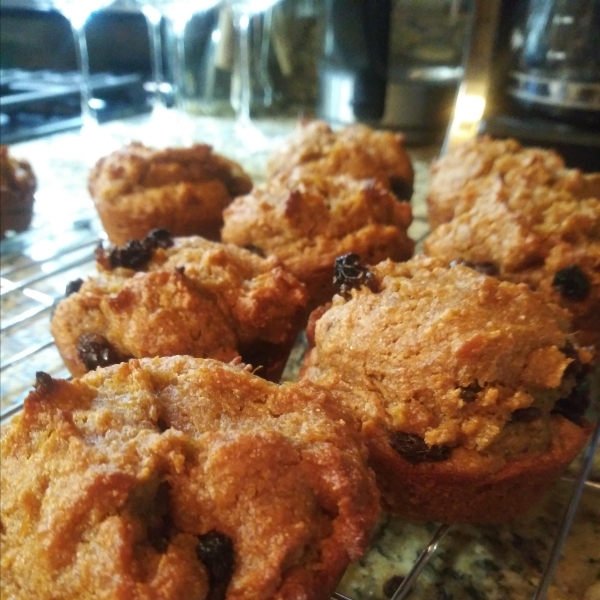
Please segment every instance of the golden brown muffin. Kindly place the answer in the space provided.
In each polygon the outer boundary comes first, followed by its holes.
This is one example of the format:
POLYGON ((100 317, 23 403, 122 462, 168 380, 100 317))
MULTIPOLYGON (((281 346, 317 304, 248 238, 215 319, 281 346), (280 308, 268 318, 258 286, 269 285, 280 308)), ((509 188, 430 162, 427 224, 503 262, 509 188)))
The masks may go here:
POLYGON ((425 240, 424 249, 427 254, 449 261, 466 261, 504 280, 527 283, 531 287, 542 292, 549 301, 559 304, 571 312, 578 342, 584 345, 594 345, 600 350, 600 195, 582 200, 569 190, 542 186, 532 186, 526 181, 510 182, 496 174, 480 181, 480 193, 471 207, 448 223, 441 225, 425 240))
POLYGON ((498 281, 459 264, 450 268, 435 259, 419 256, 404 263, 383 262, 368 270, 355 265, 340 272, 343 295, 335 296, 331 307, 319 317, 309 338, 313 343, 300 376, 337 391, 344 404, 359 418, 385 504, 394 513, 416 520, 475 523, 510 520, 537 502, 584 445, 592 427, 583 417, 589 393, 589 354, 571 346, 565 312, 523 285, 498 281))
POLYGON ((51 328, 57 347, 69 371, 77 377, 97 367, 114 364, 133 357, 137 358, 183 354, 229 361, 241 355, 246 363, 252 365, 267 379, 278 380, 305 315, 307 296, 304 286, 280 265, 275 257, 264 259, 247 250, 194 237, 172 239, 165 230, 156 230, 141 242, 131 242, 123 248, 101 249, 97 252, 99 275, 84 281, 78 280, 67 288, 67 297, 59 303, 53 316, 51 328))
POLYGON ((465 143, 433 163, 430 170, 431 175, 427 199, 428 212, 430 224, 433 229, 468 210, 479 196, 487 189, 488 184, 485 178, 490 175, 499 175, 510 185, 527 185, 531 187, 543 186, 558 191, 564 190, 581 199, 600 194, 600 173, 585 174, 576 169, 567 169, 562 158, 555 151, 536 147, 524 148, 514 139, 499 140, 486 135, 465 143))
POLYGON ((25 160, 9 156, 8 146, 1 145, 0 150, 0 234, 3 239, 5 232, 11 230, 17 232, 21 232, 27 229, 31 223, 33 213, 34 195, 37 188, 37 180, 29 162, 25 160))
POLYGON ((414 173, 411 161, 403 146, 404 135, 387 131, 376 131, 364 125, 351 125, 334 132, 324 121, 300 122, 295 133, 272 155, 267 163, 267 177, 271 178, 291 171, 300 165, 306 174, 325 177, 343 174, 352 176, 356 179, 376 179, 392 191, 402 200, 410 200, 413 191, 414 173))
POLYGON ((25 401, 24 411, 3 432, 1 446, 2 541, 1 578, 3 597, 16 599, 211 600, 328 599, 349 561, 361 557, 379 513, 379 495, 357 431, 326 392, 310 385, 292 384, 281 386, 267 383, 238 366, 187 357, 136 360, 96 371, 69 383, 38 372, 36 388, 25 401))
POLYGON ((277 256, 283 263, 308 289, 311 309, 327 301, 333 296, 333 265, 336 257, 351 252, 357 253, 367 264, 374 264, 388 257, 398 261, 412 257, 415 243, 406 234, 412 219, 412 210, 408 203, 400 201, 379 182, 371 180, 356 180, 346 175, 326 177, 315 175, 309 176, 298 170, 286 176, 274 179, 256 188, 248 195, 237 198, 224 212, 223 241, 242 246, 250 245, 261 250, 264 254, 277 256))
POLYGON ((91 171, 88 188, 109 239, 113 244, 122 245, 131 239, 143 239, 153 228, 166 228, 177 236, 198 235, 214 240, 219 240, 219 231, 222 224, 222 211, 234 197, 249 192, 252 188, 252 181, 239 164, 213 152, 211 146, 200 143, 187 148, 152 149, 135 142, 100 159, 91 171))

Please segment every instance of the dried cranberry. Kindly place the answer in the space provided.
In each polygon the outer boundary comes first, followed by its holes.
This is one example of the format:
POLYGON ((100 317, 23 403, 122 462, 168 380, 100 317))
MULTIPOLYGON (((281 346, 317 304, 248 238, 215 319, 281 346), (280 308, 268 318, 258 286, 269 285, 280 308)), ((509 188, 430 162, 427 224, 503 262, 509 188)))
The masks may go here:
POLYGON ((79 291, 84 282, 83 279, 79 278, 69 282, 66 287, 65 293, 65 297, 67 297, 79 291))
POLYGON ((199 541, 196 551, 199 559, 205 566, 209 575, 209 592, 206 600, 225 600, 227 587, 230 581, 235 568, 235 557, 233 543, 230 537, 215 530, 212 530, 203 535, 199 536, 199 541))
POLYGON ((521 408, 516 410, 512 412, 511 417, 511 422, 516 422, 529 423, 539 419, 542 415, 542 411, 537 407, 530 406, 530 407, 521 408))
POLYGON ((334 274, 333 283, 343 297, 348 297, 351 289, 357 289, 362 286, 366 286, 373 291, 375 291, 375 281, 372 273, 366 267, 362 266, 360 256, 354 253, 349 253, 344 255, 337 257, 334 264, 334 274))
POLYGON ((564 372, 563 377, 568 378, 572 377, 579 381, 583 379, 590 371, 590 366, 582 363, 578 352, 571 343, 567 343, 565 347, 561 348, 561 352, 567 357, 572 359, 572 361, 567 367, 564 372))
POLYGON ((263 258, 266 256, 264 251, 259 247, 253 244, 250 243, 243 246, 245 249, 263 258))
POLYGON ((478 393, 483 389, 477 382, 473 382, 465 387, 461 387, 460 397, 465 403, 470 403, 476 400, 478 393))
POLYGON ((146 240, 130 240, 122 247, 116 247, 111 249, 108 256, 109 263, 112 269, 122 267, 136 270, 145 266, 152 259, 154 246, 146 240))
POLYGON ((482 274, 494 277, 499 275, 499 268, 494 263, 490 262, 476 262, 465 260, 455 260, 450 263, 450 267, 458 265, 464 266, 472 269, 482 274))
POLYGON ((583 420, 584 415, 590 405, 591 399, 591 393, 588 379, 577 384, 571 391, 567 397, 561 399, 556 402, 552 411, 553 414, 558 414, 562 416, 576 424, 581 425, 583 420))
POLYGON ((438 462, 446 460, 451 456, 452 451, 449 446, 441 445, 436 445, 428 446, 424 440, 418 435, 402 432, 394 432, 390 437, 389 442, 392 448, 406 460, 412 464, 417 464, 425 462, 438 462))
POLYGON ((383 591, 384 595, 388 598, 392 598, 398 588, 404 581, 404 577, 398 575, 394 575, 385 582, 383 586, 383 591))
POLYGON ((560 270, 555 273, 552 284, 553 288, 564 298, 571 301, 583 301, 589 294, 591 287, 591 283, 589 278, 578 265, 573 264, 560 270))
POLYGON ((50 392, 54 385, 54 380, 52 376, 42 371, 38 371, 36 374, 36 380, 34 386, 36 390, 41 392, 46 393, 50 392))
POLYGON ((124 360, 119 354, 105 338, 98 334, 90 333, 80 335, 77 345, 77 355, 87 369, 91 371, 99 367, 104 367, 120 363, 124 360))
POLYGON ((148 235, 146 239, 151 242, 154 248, 161 248, 166 249, 172 247, 174 244, 173 239, 171 233, 167 230, 163 228, 158 228, 152 230, 148 235))

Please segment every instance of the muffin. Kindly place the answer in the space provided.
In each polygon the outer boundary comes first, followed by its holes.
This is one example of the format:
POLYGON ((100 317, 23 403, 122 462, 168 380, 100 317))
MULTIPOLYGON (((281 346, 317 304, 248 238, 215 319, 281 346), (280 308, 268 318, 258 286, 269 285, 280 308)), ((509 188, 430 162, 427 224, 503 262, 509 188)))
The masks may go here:
POLYGON ((499 140, 486 135, 463 144, 439 159, 433 162, 430 171, 430 182, 427 198, 429 220, 432 229, 460 214, 472 206, 479 195, 487 189, 489 179, 484 179, 490 175, 499 175, 510 185, 524 184, 530 187, 542 186, 558 191, 566 191, 578 198, 584 198, 600 194, 600 173, 584 174, 579 170, 566 168, 563 160, 555 151, 536 147, 524 148, 514 139, 499 140))
POLYGON ((0 234, 3 239, 7 231, 22 232, 30 226, 33 214, 34 194, 37 188, 37 180, 29 162, 23 159, 14 158, 10 156, 8 146, 2 145, 0 149, 0 234))
POLYGON ((265 259, 247 250, 197 237, 172 238, 163 230, 156 230, 141 242, 132 242, 125 246, 97 250, 98 276, 69 283, 66 297, 57 306, 51 322, 51 332, 66 366, 76 377, 90 370, 135 358, 183 354, 228 361, 240 356, 266 379, 278 380, 305 316, 307 296, 304 286, 273 257, 265 259))
POLYGON ((419 256, 404 263, 383 262, 368 270, 346 257, 338 262, 341 294, 334 297, 331 307, 318 313, 309 336, 312 344, 300 375, 338 393, 341 402, 359 419, 386 509, 413 520, 472 523, 501 522, 514 518, 538 501, 585 444, 592 427, 583 417, 589 401, 589 354, 571 344, 566 313, 523 285, 500 281, 462 265, 448 267, 435 259, 419 256))
POLYGON ((26 399, 24 409, 3 432, 1 444, 2 541, 1 570, 3 597, 48 600, 58 598, 244 600, 298 598, 328 600, 349 561, 360 558, 379 513, 379 496, 358 434, 327 393, 310 385, 271 385, 239 367, 203 359, 172 357, 138 360, 96 371, 70 382, 38 372, 36 388, 26 399))
POLYGON ((234 197, 249 192, 252 188, 252 181, 238 164, 212 151, 211 145, 199 144, 184 148, 151 149, 139 143, 132 143, 98 160, 90 174, 88 188, 109 239, 113 244, 122 245, 131 239, 142 239, 154 228, 166 228, 177 236, 198 235, 214 240, 219 240, 219 231, 222 224, 222 211, 234 197))
POLYGON ((364 125, 351 125, 334 132, 327 123, 320 121, 309 121, 299 123, 296 131, 268 160, 266 169, 268 178, 287 173, 300 166, 305 173, 325 177, 346 174, 358 179, 376 179, 402 200, 410 200, 413 191, 414 171, 411 161, 403 146, 405 136, 387 131, 376 131, 364 125))
POLYGON ((377 180, 356 180, 347 175, 330 176, 308 175, 299 170, 287 176, 276 178, 256 188, 248 195, 237 198, 224 212, 223 241, 242 246, 251 246, 267 255, 276 255, 290 271, 306 285, 310 297, 309 306, 313 308, 331 299, 333 292, 333 264, 337 256, 351 252, 357 253, 367 264, 374 264, 386 258, 402 261, 413 255, 414 243, 406 233, 413 218, 410 204, 400 201, 377 180))
POLYGON ((532 186, 526 181, 510 182, 496 174, 480 181, 481 190, 471 207, 448 223, 438 227, 424 242, 424 249, 427 254, 449 261, 464 261, 482 268, 503 280, 525 283, 544 294, 549 301, 561 305, 571 313, 577 341, 584 345, 593 345, 600 349, 600 195, 582 199, 569 190, 543 186, 532 186))

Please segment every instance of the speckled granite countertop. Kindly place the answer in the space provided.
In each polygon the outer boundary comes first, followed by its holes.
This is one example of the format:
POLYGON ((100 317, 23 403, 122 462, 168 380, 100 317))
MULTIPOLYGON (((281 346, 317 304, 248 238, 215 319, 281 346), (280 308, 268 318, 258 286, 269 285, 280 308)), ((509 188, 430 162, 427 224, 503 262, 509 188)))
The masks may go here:
MULTIPOLYGON (((292 120, 263 121, 259 123, 267 141, 264 148, 249 155, 235 141, 233 122, 220 119, 192 118, 167 112, 151 117, 140 117, 102 127, 98 134, 83 139, 79 133, 68 133, 14 145, 11 152, 30 161, 39 179, 34 220, 30 231, 1 243, 2 291, 16 281, 15 267, 27 265, 17 276, 22 279, 55 269, 59 271, 50 278, 28 285, 34 296, 8 294, 2 298, 2 320, 5 325, 14 313, 34 309, 30 302, 45 302, 49 305, 25 327, 16 326, 3 333, 1 347, 3 365, 29 345, 49 343, 45 349, 2 371, 2 404, 3 410, 30 389, 36 370, 45 370, 55 376, 67 376, 61 360, 51 343, 48 326, 52 299, 62 296, 66 282, 92 272, 91 250, 102 232, 86 187, 87 174, 94 161, 107 152, 135 139, 154 146, 183 145, 196 141, 212 144, 216 150, 240 162, 257 182, 262 180, 265 157, 294 128, 292 120), (80 253, 80 264, 63 272, 55 249, 83 241, 89 243, 80 253)), ((510 526, 455 526, 442 541, 434 557, 421 574, 409 596, 410 600, 528 600, 532 598, 549 555, 572 489, 572 481, 560 482, 540 505, 510 526)), ((405 521, 384 515, 374 535, 370 550, 361 561, 349 568, 338 589, 341 593, 356 600, 390 598, 390 583, 405 577, 421 551, 429 542, 436 526, 405 521)), ((582 502, 548 593, 549 600, 600 600, 600 489, 591 485, 584 490, 582 502)), ((410 233, 414 240, 421 240, 428 232, 425 201, 429 164, 438 152, 438 147, 409 148, 417 176, 413 204, 414 221, 410 233)), ((300 341, 290 360, 286 377, 293 380, 304 349, 300 341)), ((598 482, 600 470, 597 464, 593 477, 598 482)))

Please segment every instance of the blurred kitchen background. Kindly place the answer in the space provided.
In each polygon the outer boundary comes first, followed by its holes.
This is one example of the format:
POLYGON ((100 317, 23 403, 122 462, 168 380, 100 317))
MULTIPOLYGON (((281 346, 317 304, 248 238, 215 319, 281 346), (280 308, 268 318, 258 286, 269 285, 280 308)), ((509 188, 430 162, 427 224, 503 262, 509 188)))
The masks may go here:
MULTIPOLYGON (((480 113, 475 115, 479 132, 518 137, 523 143, 558 147, 571 165, 599 171, 600 156, 600 0, 285 0, 252 19, 252 116, 322 117, 335 124, 361 121, 374 126, 403 130, 410 144, 428 144, 442 140, 454 110, 458 88, 470 74, 469 60, 479 59, 479 77, 485 71, 480 113)), ((163 104, 192 114, 233 115, 232 97, 238 82, 232 76, 235 44, 230 15, 215 1, 159 0, 153 4, 163 12, 161 27, 162 78, 158 83, 151 64, 152 47, 147 20, 141 10, 118 10, 111 4, 89 16, 85 29, 92 79, 93 101, 101 122, 151 110, 157 84, 163 104)), ((1 135, 4 144, 79 126, 80 104, 76 47, 67 19, 42 0, 4 0, 0 1, 1 135)))

